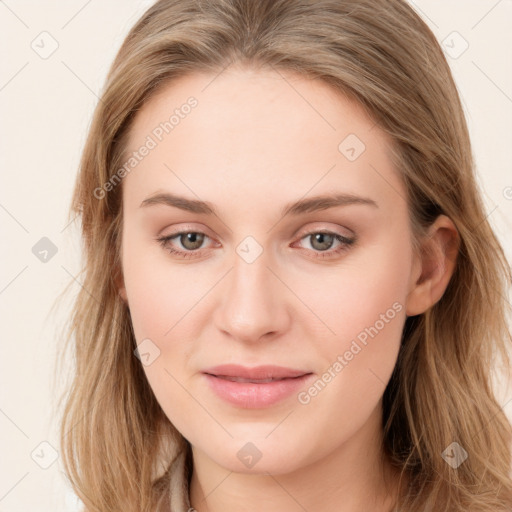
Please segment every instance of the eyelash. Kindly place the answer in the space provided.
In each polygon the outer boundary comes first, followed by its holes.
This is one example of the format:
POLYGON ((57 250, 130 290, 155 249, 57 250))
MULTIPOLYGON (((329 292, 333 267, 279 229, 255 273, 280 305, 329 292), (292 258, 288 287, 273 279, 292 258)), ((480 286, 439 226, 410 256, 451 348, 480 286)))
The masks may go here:
MULTIPOLYGON (((340 242, 340 246, 334 250, 318 251, 313 249, 313 252, 316 253, 315 258, 325 259, 334 257, 348 250, 350 246, 354 244, 356 240, 355 238, 350 239, 338 234, 338 233, 327 231, 312 231, 303 235, 299 240, 300 241, 309 236, 316 234, 332 235, 336 241, 340 242)), ((191 233, 203 235, 209 239, 208 235, 199 231, 185 230, 170 235, 159 237, 156 240, 170 253, 183 258, 192 258, 202 251, 200 249, 183 251, 172 248, 167 245, 170 241, 182 235, 191 233)), ((310 249, 301 248, 307 251, 310 249)))

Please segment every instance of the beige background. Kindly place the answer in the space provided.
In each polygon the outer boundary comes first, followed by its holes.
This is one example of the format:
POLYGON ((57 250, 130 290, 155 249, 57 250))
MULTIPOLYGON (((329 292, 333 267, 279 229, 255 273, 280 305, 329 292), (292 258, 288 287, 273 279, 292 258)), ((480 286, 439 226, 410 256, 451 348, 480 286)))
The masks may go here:
MULTIPOLYGON (((72 298, 81 286, 75 279, 80 267, 80 244, 75 226, 67 224, 67 213, 80 153, 95 104, 109 65, 128 30, 151 2, 130 0, 76 0, 65 2, 0 0, 0 109, 0 167, 2 174, 0 193, 0 220, 2 232, 0 282, 0 309, 4 326, 0 367, 0 437, 2 466, 0 476, 0 512, 33 510, 53 512, 77 510, 76 500, 63 479, 53 402, 52 380, 57 336, 69 312, 69 300, 53 312, 49 311, 56 297, 68 282, 73 281, 72 298), (31 250, 45 236, 55 245, 56 254, 48 253, 46 262, 41 262, 31 250)), ((489 217, 512 262, 512 59, 510 51, 512 44, 512 2, 508 0, 417 0, 413 5, 443 43, 463 100, 471 132, 481 185, 489 217)), ((512 418, 512 392, 499 380, 500 403, 512 418)))

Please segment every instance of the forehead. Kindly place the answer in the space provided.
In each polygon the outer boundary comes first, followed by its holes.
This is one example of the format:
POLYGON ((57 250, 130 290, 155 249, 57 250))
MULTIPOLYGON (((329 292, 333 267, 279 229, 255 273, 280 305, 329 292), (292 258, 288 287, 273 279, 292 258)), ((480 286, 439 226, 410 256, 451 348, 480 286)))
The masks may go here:
POLYGON ((334 187, 338 190, 388 196, 395 201, 402 185, 389 160, 390 139, 365 112, 359 104, 347 98, 320 80, 313 80, 294 73, 264 69, 229 68, 217 74, 195 73, 176 79, 165 86, 142 107, 136 117, 129 134, 126 158, 146 144, 152 147, 124 179, 126 201, 140 203, 144 197, 158 190, 177 190, 201 197, 215 191, 247 197, 256 196, 263 202, 272 203, 280 196, 285 203, 288 195, 293 199, 308 192, 324 193, 334 187))

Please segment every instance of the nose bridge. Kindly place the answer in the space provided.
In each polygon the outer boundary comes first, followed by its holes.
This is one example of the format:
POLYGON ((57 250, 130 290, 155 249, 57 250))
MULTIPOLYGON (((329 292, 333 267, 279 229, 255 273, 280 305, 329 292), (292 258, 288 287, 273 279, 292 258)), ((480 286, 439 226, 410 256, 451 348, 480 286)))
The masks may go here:
POLYGON ((288 318, 283 286, 268 267, 272 266, 271 259, 268 252, 263 249, 252 237, 247 237, 236 249, 236 254, 233 255, 233 268, 226 277, 228 283, 222 291, 224 295, 219 302, 216 314, 216 321, 218 328, 230 334, 235 338, 246 340, 257 340, 266 334, 278 332, 284 328, 288 318))

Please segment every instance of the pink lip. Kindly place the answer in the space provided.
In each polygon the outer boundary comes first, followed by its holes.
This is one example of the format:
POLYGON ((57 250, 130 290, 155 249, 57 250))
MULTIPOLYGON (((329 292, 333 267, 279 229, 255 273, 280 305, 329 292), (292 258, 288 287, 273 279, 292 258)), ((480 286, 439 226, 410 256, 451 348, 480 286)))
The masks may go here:
POLYGON ((271 365, 261 366, 250 368, 237 365, 221 365, 202 371, 211 389, 221 398, 228 402, 241 408, 253 409, 271 406, 283 400, 300 389, 313 374, 305 371, 271 365), (251 380, 254 382, 235 382, 229 378, 238 378, 251 380), (269 379, 277 379, 270 382, 256 382, 269 379))

